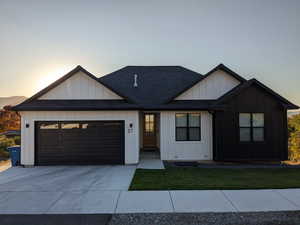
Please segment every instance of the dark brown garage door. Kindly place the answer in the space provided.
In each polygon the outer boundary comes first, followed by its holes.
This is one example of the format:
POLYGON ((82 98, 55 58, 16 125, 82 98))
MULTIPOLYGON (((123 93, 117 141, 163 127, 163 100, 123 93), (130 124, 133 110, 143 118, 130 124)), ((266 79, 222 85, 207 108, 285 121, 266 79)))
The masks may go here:
POLYGON ((40 121, 36 123, 36 144, 35 165, 84 165, 107 164, 124 164, 124 121, 80 121, 69 122, 58 121, 50 122, 40 121))

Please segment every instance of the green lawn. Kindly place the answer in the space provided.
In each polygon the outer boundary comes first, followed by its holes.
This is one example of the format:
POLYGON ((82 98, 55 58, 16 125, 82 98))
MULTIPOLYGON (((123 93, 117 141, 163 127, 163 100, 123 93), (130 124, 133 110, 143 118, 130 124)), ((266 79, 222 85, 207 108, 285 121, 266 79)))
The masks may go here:
POLYGON ((131 184, 130 190, 193 190, 216 189, 262 189, 291 188, 300 188, 300 168, 286 168, 248 169, 230 169, 224 168, 220 169, 202 168, 176 168, 172 167, 164 170, 155 170, 137 169, 131 184))

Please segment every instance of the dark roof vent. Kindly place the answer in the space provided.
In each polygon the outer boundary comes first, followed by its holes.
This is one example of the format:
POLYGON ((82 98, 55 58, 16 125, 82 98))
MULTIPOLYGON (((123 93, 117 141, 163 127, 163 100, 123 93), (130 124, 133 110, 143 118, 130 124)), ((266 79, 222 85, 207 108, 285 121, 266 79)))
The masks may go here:
POLYGON ((136 73, 134 76, 134 85, 133 85, 136 89, 138 87, 138 83, 137 82, 138 75, 136 73))

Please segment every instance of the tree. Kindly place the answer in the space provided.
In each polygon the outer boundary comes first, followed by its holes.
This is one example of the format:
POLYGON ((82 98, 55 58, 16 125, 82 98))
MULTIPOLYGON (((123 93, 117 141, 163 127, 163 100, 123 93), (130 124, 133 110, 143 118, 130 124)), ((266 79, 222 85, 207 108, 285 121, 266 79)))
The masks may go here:
POLYGON ((0 132, 3 132, 9 130, 19 130, 20 128, 20 117, 18 113, 14 111, 11 110, 11 106, 6 106, 1 110, 0 111, 0 132))

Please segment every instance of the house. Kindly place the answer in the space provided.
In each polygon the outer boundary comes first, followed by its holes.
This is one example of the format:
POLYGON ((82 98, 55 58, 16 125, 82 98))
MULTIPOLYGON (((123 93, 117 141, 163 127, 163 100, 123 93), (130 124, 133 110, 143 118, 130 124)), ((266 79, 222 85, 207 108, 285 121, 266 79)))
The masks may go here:
POLYGON ((162 160, 194 161, 199 160, 215 160, 219 161, 236 160, 286 160, 288 155, 287 110, 300 108, 254 79, 247 80, 225 66, 222 63, 204 75, 200 74, 180 66, 127 66, 100 78, 95 76, 79 66, 49 86, 12 109, 21 113, 21 130, 22 140, 21 163, 25 165, 94 164, 133 164, 138 163, 142 151, 155 151, 162 160))

